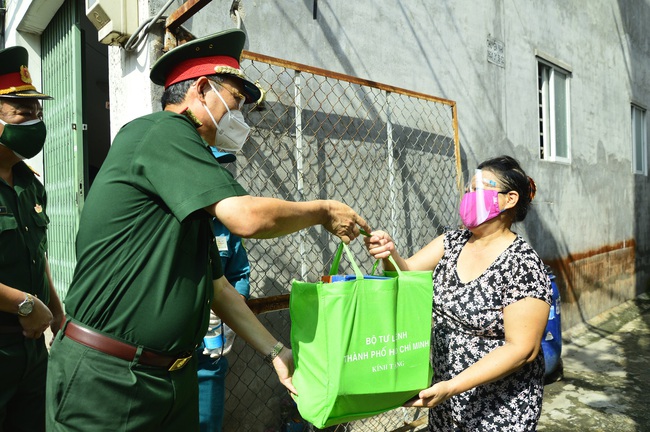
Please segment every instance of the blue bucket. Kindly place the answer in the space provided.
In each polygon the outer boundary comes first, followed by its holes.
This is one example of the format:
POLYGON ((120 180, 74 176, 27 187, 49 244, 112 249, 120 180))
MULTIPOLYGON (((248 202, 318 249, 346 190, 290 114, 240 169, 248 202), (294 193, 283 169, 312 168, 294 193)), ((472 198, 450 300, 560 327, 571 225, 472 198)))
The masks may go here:
POLYGON ((542 341, 542 346, 545 363, 545 378, 554 373, 560 364, 561 359, 562 345, 561 318, 560 295, 558 287, 555 281, 555 276, 549 268, 546 269, 552 286, 552 301, 550 309, 548 321, 542 341))

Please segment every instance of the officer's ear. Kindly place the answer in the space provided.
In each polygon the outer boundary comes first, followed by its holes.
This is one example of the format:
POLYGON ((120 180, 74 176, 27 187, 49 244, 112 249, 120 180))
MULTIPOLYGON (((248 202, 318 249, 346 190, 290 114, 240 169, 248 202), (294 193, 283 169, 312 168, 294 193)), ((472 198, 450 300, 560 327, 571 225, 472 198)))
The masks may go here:
POLYGON ((194 89, 196 92, 198 97, 200 101, 205 102, 205 99, 208 92, 212 90, 209 81, 205 76, 201 76, 193 83, 190 89, 194 89))

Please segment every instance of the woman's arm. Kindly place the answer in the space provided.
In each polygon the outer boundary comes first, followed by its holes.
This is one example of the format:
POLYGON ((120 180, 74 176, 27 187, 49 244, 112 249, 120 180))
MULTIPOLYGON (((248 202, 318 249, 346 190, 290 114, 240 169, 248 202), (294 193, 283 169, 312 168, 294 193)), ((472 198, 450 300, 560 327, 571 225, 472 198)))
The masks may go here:
POLYGON ((382 259, 385 270, 395 270, 393 265, 387 258, 391 256, 401 270, 408 271, 416 271, 420 270, 425 271, 434 269, 444 254, 444 235, 439 236, 411 257, 407 259, 401 257, 391 236, 386 231, 373 231, 370 236, 363 239, 369 252, 375 259, 382 259))
POLYGON ((511 374, 527 363, 532 362, 537 356, 541 346, 541 342, 547 322, 550 306, 542 300, 527 297, 504 308, 505 345, 494 350, 450 380, 437 383, 431 387, 420 392, 418 397, 408 402, 404 406, 425 407, 433 407, 453 396, 462 393, 475 387, 495 381, 511 374))
POLYGON ((273 238, 283 236, 316 225, 321 225, 330 232, 339 237, 346 243, 359 236, 359 227, 367 231, 371 230, 366 221, 347 205, 334 200, 318 200, 299 202, 287 201, 275 198, 256 197, 246 195, 226 198, 204 209, 216 217, 234 234, 244 238, 273 238))

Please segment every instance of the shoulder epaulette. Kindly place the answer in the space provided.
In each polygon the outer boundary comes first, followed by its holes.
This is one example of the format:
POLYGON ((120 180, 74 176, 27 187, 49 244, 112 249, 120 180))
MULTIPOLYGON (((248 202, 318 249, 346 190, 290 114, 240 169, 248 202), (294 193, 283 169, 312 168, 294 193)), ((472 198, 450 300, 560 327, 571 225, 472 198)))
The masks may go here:
POLYGON ((40 177, 40 174, 32 167, 28 164, 25 163, 25 164, 29 169, 34 174, 39 177, 40 177))

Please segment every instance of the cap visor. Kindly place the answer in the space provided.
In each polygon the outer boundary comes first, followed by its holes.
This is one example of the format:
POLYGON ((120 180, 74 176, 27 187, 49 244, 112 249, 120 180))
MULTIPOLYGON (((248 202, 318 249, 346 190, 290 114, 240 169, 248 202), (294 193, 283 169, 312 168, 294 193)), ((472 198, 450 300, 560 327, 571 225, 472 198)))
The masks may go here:
POLYGON ((53 100, 53 97, 48 95, 31 90, 27 90, 25 91, 17 92, 8 94, 4 94, 0 95, 0 98, 27 99, 53 100))
POLYGON ((242 79, 243 85, 243 93, 246 97, 246 103, 256 103, 261 99, 262 95, 260 88, 255 84, 245 79, 242 79))

